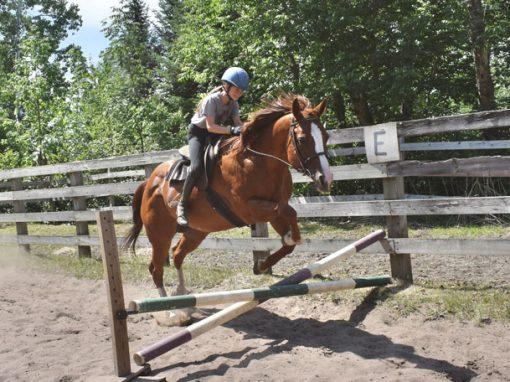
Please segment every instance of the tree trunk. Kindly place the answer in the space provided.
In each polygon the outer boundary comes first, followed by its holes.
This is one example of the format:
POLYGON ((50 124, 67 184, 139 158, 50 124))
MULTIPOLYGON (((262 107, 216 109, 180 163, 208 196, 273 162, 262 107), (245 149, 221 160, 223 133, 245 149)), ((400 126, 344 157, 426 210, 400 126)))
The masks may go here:
POLYGON ((289 57, 290 66, 290 70, 292 74, 293 79, 294 87, 299 87, 300 79, 300 72, 299 63, 297 62, 293 52, 290 52, 289 57))
POLYGON ((344 98, 342 94, 339 90, 335 90, 333 93, 332 98, 332 108, 336 118, 337 118, 338 122, 338 127, 341 128, 345 128, 346 126, 345 111, 345 102, 344 98))
POLYGON ((409 99, 407 99, 403 101, 401 105, 401 120, 403 120, 403 121, 412 119, 413 103, 413 101, 409 99))
MULTIPOLYGON (((485 32, 485 14, 482 0, 469 0, 468 5, 470 16, 470 22, 472 49, 475 67, 477 88, 480 105, 480 110, 492 110, 496 109, 496 105, 494 91, 494 87, 490 70, 490 51, 485 32)), ((506 139, 508 136, 505 132, 492 129, 482 131, 482 137, 486 140, 506 139)))
POLYGON ((366 125, 370 125, 374 124, 373 116, 369 108, 368 102, 364 93, 360 92, 354 92, 356 91, 350 93, 351 103, 352 101, 354 111, 360 124, 364 126, 366 125))
POLYGON ((492 110, 496 108, 494 92, 494 87, 490 71, 490 50, 486 40, 485 29, 485 17, 482 0, 469 0, 469 6, 471 34, 471 38, 476 75, 477 86, 481 109, 484 110, 492 110))

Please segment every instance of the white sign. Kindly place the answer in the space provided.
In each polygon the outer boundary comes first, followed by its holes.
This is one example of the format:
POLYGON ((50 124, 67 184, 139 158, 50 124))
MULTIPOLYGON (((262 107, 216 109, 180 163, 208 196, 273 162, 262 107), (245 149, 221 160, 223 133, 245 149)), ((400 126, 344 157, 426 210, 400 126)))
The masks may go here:
POLYGON ((399 145, 399 142, 397 134, 396 122, 391 122, 389 123, 380 124, 372 126, 368 126, 364 128, 364 134, 365 146, 368 163, 382 163, 401 160, 399 145))

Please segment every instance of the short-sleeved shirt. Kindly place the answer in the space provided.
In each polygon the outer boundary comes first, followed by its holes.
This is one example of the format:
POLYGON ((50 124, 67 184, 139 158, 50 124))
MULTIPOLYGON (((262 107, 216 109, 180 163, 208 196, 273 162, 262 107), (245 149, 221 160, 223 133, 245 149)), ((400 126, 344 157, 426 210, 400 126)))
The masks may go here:
POLYGON ((206 116, 215 116, 215 124, 223 125, 230 118, 239 115, 239 110, 238 101, 230 100, 228 104, 224 104, 221 98, 221 92, 217 92, 207 96, 202 102, 200 109, 192 117, 191 123, 201 128, 206 128, 206 116))

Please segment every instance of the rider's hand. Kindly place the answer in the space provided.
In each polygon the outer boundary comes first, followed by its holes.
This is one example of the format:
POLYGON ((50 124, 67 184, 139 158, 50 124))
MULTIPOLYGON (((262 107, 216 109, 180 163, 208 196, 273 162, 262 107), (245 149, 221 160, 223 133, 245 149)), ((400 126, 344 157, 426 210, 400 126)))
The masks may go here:
POLYGON ((241 126, 231 126, 230 129, 230 134, 235 136, 239 136, 241 134, 242 128, 241 126))

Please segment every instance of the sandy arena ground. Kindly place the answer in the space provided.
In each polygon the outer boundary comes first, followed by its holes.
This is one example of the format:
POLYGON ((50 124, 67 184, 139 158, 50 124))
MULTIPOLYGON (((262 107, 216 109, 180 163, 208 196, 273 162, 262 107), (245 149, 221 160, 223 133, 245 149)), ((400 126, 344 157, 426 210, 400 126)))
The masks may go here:
MULTIPOLYGON (((510 325, 491 322, 482 325, 445 319, 431 320, 417 313, 398 319, 382 304, 374 306, 368 302, 355 308, 323 300, 289 298, 269 301, 240 318, 210 332, 151 362, 153 370, 173 381, 482 381, 510 381, 510 325)), ((99 381, 101 376, 112 375, 112 354, 103 281, 93 281, 29 270, 10 261, 0 266, 0 381, 99 381)), ((480 271, 488 263, 486 258, 475 259, 459 258, 449 261, 444 258, 424 258, 413 262, 416 277, 432 272, 435 278, 453 279, 467 276, 483 279, 489 274, 508 286, 509 266, 506 258, 491 260, 492 270, 480 271)), ((130 347, 132 352, 180 329, 159 327, 149 314, 129 318, 130 347)), ((388 272, 388 259, 376 260, 369 265, 361 259, 348 264, 347 273, 362 275, 370 268, 374 274, 388 272)), ((124 285, 126 300, 156 295, 154 290, 124 285)), ((309 257, 297 255, 278 268, 278 273, 290 274, 292 268, 311 262, 309 257)), ((248 265, 252 258, 247 254, 244 260, 248 265)), ((210 314, 215 309, 205 309, 202 314, 210 314)))

